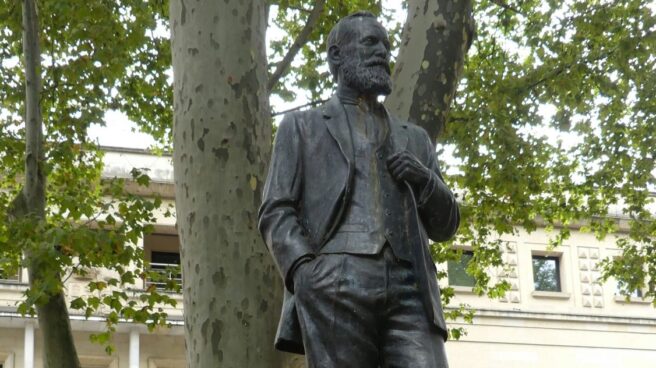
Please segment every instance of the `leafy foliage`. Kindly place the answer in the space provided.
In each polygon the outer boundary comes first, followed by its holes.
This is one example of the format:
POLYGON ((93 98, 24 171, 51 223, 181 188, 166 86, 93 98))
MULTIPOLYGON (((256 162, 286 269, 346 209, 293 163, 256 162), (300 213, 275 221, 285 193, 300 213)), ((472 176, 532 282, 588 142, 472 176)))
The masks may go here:
POLYGON ((551 246, 557 246, 567 239, 573 226, 592 232, 600 239, 620 230, 613 212, 620 210, 629 221, 629 231, 616 243, 625 255, 606 264, 605 274, 624 281, 629 291, 643 286, 646 277, 634 277, 655 266, 653 254, 656 226, 653 215, 653 191, 656 183, 653 148, 656 138, 655 80, 656 16, 646 1, 633 1, 509 2, 514 10, 486 1, 479 2, 474 10, 479 24, 478 37, 469 56, 464 77, 443 142, 452 149, 457 165, 450 177, 460 189, 465 221, 469 226, 460 233, 460 241, 475 246, 488 244, 491 237, 515 233, 517 224, 529 231, 543 224, 548 229, 556 229, 551 246))
MULTIPOLYGON (((475 1, 474 14, 478 26, 476 39, 466 61, 465 72, 450 114, 447 127, 438 144, 448 182, 455 187, 462 205, 463 226, 455 242, 470 247, 474 254, 467 271, 476 278, 475 292, 493 297, 502 295, 509 285, 493 280, 490 270, 502 267, 500 235, 517 233, 518 226, 530 232, 541 226, 552 232, 551 246, 558 246, 569 237, 572 228, 592 232, 600 239, 612 234, 620 235, 617 245, 623 255, 604 262, 604 278, 617 278, 626 293, 647 286, 646 296, 656 296, 655 281, 646 276, 656 274, 654 203, 656 172, 653 148, 656 141, 656 19, 654 6, 648 1, 482 1, 475 1), (617 212, 628 225, 628 230, 619 229, 617 212)), ((310 40, 303 65, 292 69, 284 85, 310 90, 309 97, 316 100, 328 95, 333 84, 313 81, 317 78, 330 79, 326 69, 321 75, 317 71, 324 62, 321 46, 325 42, 320 36, 310 40)), ((433 255, 437 263, 459 258, 460 252, 449 244, 434 244, 433 255)), ((279 9, 274 25, 293 34, 299 27, 300 15, 291 17, 279 9)), ((273 46, 273 60, 289 45, 290 39, 284 38, 273 46)), ((449 303, 454 291, 447 287, 441 291, 444 304, 449 303)), ((275 90, 288 100, 295 97, 291 91, 275 90)), ((295 7, 310 8, 312 1, 305 1, 295 7)), ((325 35, 336 18, 324 28, 318 27, 325 35)), ((452 317, 463 316, 454 309, 452 317)), ((281 9, 290 4, 280 2, 281 9)))
MULTIPOLYGON (((170 104, 171 96, 164 72, 171 63, 167 39, 157 38, 155 29, 164 22, 161 2, 121 1, 39 1, 41 59, 42 90, 40 100, 45 140, 45 160, 41 163, 47 178, 47 205, 45 222, 30 217, 14 219, 11 215, 11 203, 21 189, 25 146, 24 109, 24 67, 22 61, 21 5, 19 1, 3 0, 0 5, 0 148, 0 267, 9 275, 22 267, 37 266, 41 277, 33 279, 18 310, 23 313, 34 313, 34 307, 63 290, 65 281, 73 275, 83 277, 100 269, 106 269, 102 279, 92 278, 88 285, 89 295, 72 300, 70 307, 88 316, 100 314, 106 317, 108 330, 95 339, 107 343, 119 319, 145 323, 152 327, 165 323, 166 314, 160 306, 176 304, 171 297, 154 289, 127 294, 124 290, 150 275, 141 250, 137 245, 138 240, 151 230, 155 212, 162 204, 158 197, 144 198, 127 192, 125 179, 101 180, 102 152, 95 142, 90 141, 86 131, 93 124, 104 124, 103 116, 109 108, 122 108, 136 121, 148 120, 153 125, 142 124, 142 129, 162 139, 165 145, 170 131, 170 104), (131 112, 139 108, 139 116, 131 112)), ((145 172, 134 170, 131 181, 147 186, 149 179, 145 172)))

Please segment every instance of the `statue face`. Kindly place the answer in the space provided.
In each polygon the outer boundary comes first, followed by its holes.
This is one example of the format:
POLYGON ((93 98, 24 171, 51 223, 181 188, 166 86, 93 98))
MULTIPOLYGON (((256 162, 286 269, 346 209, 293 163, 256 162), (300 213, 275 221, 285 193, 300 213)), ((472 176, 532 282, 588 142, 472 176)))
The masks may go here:
POLYGON ((353 37, 341 47, 342 63, 339 70, 340 82, 364 94, 375 95, 388 95, 391 91, 392 84, 391 82, 389 62, 390 46, 386 31, 374 18, 360 17, 350 21, 345 26, 353 27, 353 37))

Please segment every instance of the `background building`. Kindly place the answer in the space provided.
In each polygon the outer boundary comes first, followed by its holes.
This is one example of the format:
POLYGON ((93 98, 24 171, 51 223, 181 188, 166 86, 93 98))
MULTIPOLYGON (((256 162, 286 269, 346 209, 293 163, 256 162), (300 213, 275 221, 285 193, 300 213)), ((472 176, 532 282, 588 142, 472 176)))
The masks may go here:
MULTIPOLYGON (((146 327, 139 324, 119 323, 114 340, 115 352, 109 357, 102 346, 89 341, 89 334, 105 330, 104 318, 94 317, 87 320, 84 316, 72 314, 71 319, 78 353, 83 368, 138 368, 185 368, 185 354, 184 331, 182 317, 182 294, 172 294, 178 303, 176 308, 166 308, 172 328, 161 328, 153 332, 148 332, 146 327)), ((23 270, 20 274, 0 281, 0 368, 39 368, 43 367, 37 319, 25 318, 16 312, 16 302, 21 299, 23 291, 27 288, 27 270, 23 270)), ((104 158, 105 162, 104 177, 132 178, 130 172, 132 168, 147 168, 152 181, 148 190, 158 192, 162 197, 165 206, 173 203, 173 171, 170 157, 152 155, 143 150, 116 148, 108 148, 104 158)), ((179 243, 175 228, 175 218, 165 218, 162 213, 158 218, 154 233, 140 240, 138 245, 144 248, 146 259, 151 262, 151 267, 163 270, 170 264, 179 264, 179 243)), ((83 278, 72 276, 67 283, 67 296, 68 300, 87 293, 86 285, 91 278, 103 279, 103 270, 95 270, 83 278)), ((135 285, 135 289, 128 292, 136 296, 146 287, 150 285, 149 280, 142 280, 140 285, 135 285)), ((150 193, 135 185, 133 189, 144 195, 150 193)), ((180 275, 168 275, 180 283, 180 275)))
MULTIPOLYGON (((575 232, 565 244, 553 251, 547 251, 549 233, 539 230, 529 234, 521 231, 517 236, 505 238, 504 260, 508 265, 507 269, 494 271, 495 277, 508 281, 512 288, 501 301, 475 296, 471 291, 472 280, 463 270, 469 256, 465 247, 462 261, 439 266, 448 270, 449 277, 446 281, 456 289, 453 306, 465 303, 478 310, 473 325, 457 322, 453 326, 464 326, 469 333, 458 341, 451 341, 446 345, 451 368, 573 367, 577 368, 622 367, 651 367, 656 361, 656 309, 636 291, 630 302, 617 294, 616 283, 612 280, 603 284, 598 281, 600 274, 597 264, 603 258, 617 256, 613 238, 600 242, 591 234, 575 232)), ((102 317, 87 318, 72 314, 71 319, 82 366, 87 368, 122 367, 172 368, 185 367, 184 338, 181 295, 173 295, 179 302, 177 307, 168 309, 171 328, 148 332, 144 326, 127 323, 120 323, 114 341, 116 351, 108 357, 102 346, 89 342, 89 334, 105 329, 102 317)), ((16 305, 26 287, 27 271, 0 281, 0 368, 42 368, 36 320, 20 316, 16 311, 16 305)), ((173 203, 173 171, 169 157, 153 156, 142 150, 107 148, 104 176, 129 178, 132 167, 148 168, 152 182, 149 190, 158 192, 167 203, 173 203)), ((175 229, 175 219, 159 216, 155 233, 139 241, 152 267, 163 270, 169 265, 179 263, 179 244, 175 229)), ((103 278, 103 270, 97 270, 82 278, 71 277, 67 284, 69 300, 86 293, 86 284, 90 278, 103 278)), ((130 292, 136 295, 150 283, 147 279, 130 292)), ((169 274, 171 278, 181 283, 180 275, 169 274)))
POLYGON ((475 296, 471 291, 472 280, 460 271, 463 265, 455 262, 449 264, 449 281, 457 291, 453 304, 466 303, 478 310, 473 325, 463 324, 469 333, 458 341, 452 341, 447 344, 451 367, 483 368, 546 367, 598 368, 603 367, 652 367, 656 361, 656 311, 649 300, 642 300, 642 290, 636 290, 628 302, 624 296, 618 295, 617 284, 613 279, 601 284, 598 263, 603 258, 618 256, 612 236, 601 243, 590 233, 572 232, 571 238, 562 246, 547 252, 548 233, 539 230, 530 234, 521 231, 516 237, 506 238, 504 261, 510 266, 505 270, 497 270, 496 276, 509 282, 511 289, 502 300, 496 300, 475 296))

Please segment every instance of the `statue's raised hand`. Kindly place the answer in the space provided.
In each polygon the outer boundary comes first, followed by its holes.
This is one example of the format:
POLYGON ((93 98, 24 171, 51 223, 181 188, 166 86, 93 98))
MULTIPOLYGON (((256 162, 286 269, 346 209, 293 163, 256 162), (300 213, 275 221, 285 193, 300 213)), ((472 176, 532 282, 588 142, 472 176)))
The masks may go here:
POLYGON ((429 182, 433 174, 430 169, 429 169, 420 162, 418 158, 408 151, 406 150, 394 154, 387 159, 387 163, 388 169, 394 179, 400 182, 406 181, 417 191, 421 191, 429 182))

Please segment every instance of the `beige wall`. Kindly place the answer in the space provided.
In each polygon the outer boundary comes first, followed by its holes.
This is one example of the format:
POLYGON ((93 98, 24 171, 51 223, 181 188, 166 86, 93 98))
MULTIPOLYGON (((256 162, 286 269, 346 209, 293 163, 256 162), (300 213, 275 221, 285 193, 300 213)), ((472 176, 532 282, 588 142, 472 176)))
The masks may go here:
POLYGON ((24 352, 23 350, 24 330, 19 328, 4 328, 0 327, 0 362, 8 367, 2 367, 5 368, 11 368, 10 364, 14 364, 15 367, 22 367, 22 361, 24 352), (17 360, 21 361, 20 366, 15 364, 17 360))
POLYGON ((478 310, 473 326, 458 321, 450 325, 467 328, 467 335, 459 341, 448 341, 447 350, 451 368, 505 368, 520 367, 540 368, 544 367, 583 368, 650 367, 656 365, 656 310, 648 300, 637 300, 627 303, 622 296, 617 296, 614 279, 602 284, 599 280, 600 272, 597 264, 601 259, 618 255, 613 237, 599 242, 592 234, 573 232, 571 238, 549 254, 560 256, 562 292, 534 292, 531 254, 546 254, 550 234, 539 230, 530 234, 521 230, 517 236, 504 238, 508 243, 503 259, 512 266, 507 270, 492 270, 496 280, 502 279, 511 283, 513 289, 500 301, 476 296, 465 288, 457 287, 452 306, 465 303, 478 310))
POLYGON ((511 344, 500 342, 491 342, 487 340, 483 342, 462 342, 449 344, 447 351, 451 368, 589 368, 627 368, 631 367, 640 368, 652 367, 656 358, 656 353, 652 350, 621 349, 613 348, 594 348, 571 345, 557 346, 538 344, 511 344))
MULTIPOLYGON (((468 326, 468 335, 459 341, 451 341, 447 343, 447 350, 451 368, 465 367, 470 368, 518 367, 545 368, 584 368, 651 367, 656 361, 656 330, 653 324, 643 324, 638 321, 628 321, 624 323, 616 321, 599 323, 580 317, 576 320, 567 316, 560 316, 562 320, 546 320, 536 316, 530 319, 516 316, 491 316, 479 316, 474 326, 468 326)), ((554 318, 558 316, 548 316, 554 318)))
POLYGON ((507 280, 512 286, 506 297, 499 300, 492 300, 474 295, 465 288, 457 287, 453 304, 466 303, 476 308, 496 308, 527 311, 546 311, 564 313, 574 313, 590 315, 642 316, 648 318, 656 318, 656 310, 650 304, 651 300, 634 300, 630 303, 625 302, 624 297, 616 296, 616 283, 612 279, 604 283, 600 280, 601 272, 597 264, 603 259, 617 256, 619 252, 615 245, 615 239, 611 237, 603 241, 598 241, 592 234, 573 231, 570 239, 561 246, 551 251, 547 249, 548 239, 553 234, 540 230, 529 234, 520 230, 517 236, 503 238, 506 242, 503 258, 509 269, 505 270, 495 269, 490 271, 495 280, 507 280), (560 257, 562 292, 535 292, 533 283, 532 254, 547 254, 560 257))

